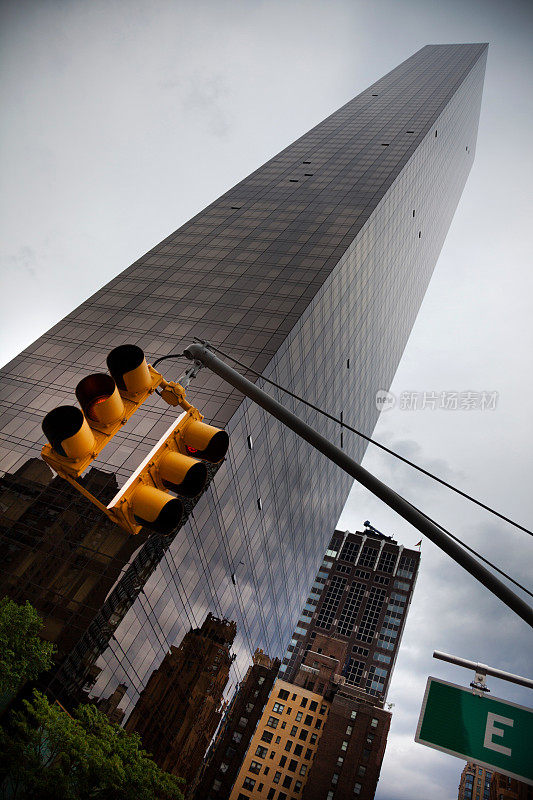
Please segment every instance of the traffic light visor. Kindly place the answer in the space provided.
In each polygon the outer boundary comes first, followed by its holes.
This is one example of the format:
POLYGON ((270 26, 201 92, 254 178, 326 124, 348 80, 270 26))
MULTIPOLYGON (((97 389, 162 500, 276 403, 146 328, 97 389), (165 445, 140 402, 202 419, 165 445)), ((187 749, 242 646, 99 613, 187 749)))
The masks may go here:
POLYGON ((188 497, 194 497, 200 493, 206 484, 208 475, 206 465, 201 461, 173 451, 169 451, 164 455, 159 463, 159 475, 163 485, 172 492, 188 497))
POLYGON ((107 364, 109 371, 116 383, 119 390, 133 394, 137 394, 145 391, 151 388, 152 382, 149 370, 145 358, 143 350, 135 345, 126 345, 115 347, 107 356, 107 364))
POLYGON ((49 412, 43 420, 42 425, 43 432, 54 450, 63 457, 75 459, 84 458, 94 450, 95 440, 92 432, 82 412, 75 406, 61 406, 49 412))
POLYGON ((172 498, 168 493, 144 484, 137 487, 131 498, 130 507, 136 522, 141 525, 162 534, 169 534, 180 524, 183 514, 183 504, 178 498, 172 498))
POLYGON ((229 445, 229 436, 225 431, 193 419, 183 432, 183 440, 188 454, 200 459, 204 459, 211 462, 216 463, 220 462, 226 455, 229 445))
POLYGON ((89 375, 76 386, 76 396, 88 420, 107 425, 117 422, 124 416, 124 405, 115 382, 111 376, 102 373, 89 375))

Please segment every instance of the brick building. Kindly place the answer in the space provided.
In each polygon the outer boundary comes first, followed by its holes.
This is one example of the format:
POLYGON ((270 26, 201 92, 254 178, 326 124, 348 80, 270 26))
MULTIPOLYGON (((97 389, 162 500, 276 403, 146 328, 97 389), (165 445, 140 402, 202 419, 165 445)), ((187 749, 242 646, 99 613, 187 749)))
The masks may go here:
POLYGON ((228 797, 248 747, 249 743, 270 693, 280 665, 280 660, 270 658, 258 648, 254 653, 253 661, 241 683, 237 688, 230 704, 226 710, 220 728, 207 756, 206 762, 193 794, 196 800, 214 800, 228 797))
POLYGON ((383 706, 404 627, 420 561, 420 552, 406 549, 365 522, 365 532, 354 533, 335 531, 305 605, 282 666, 282 678, 277 681, 259 722, 229 800, 337 800, 356 796, 364 800, 370 800, 374 797, 385 751, 391 715, 383 706))
POLYGON ((490 787, 489 800, 533 800, 533 786, 518 780, 499 773, 494 773, 490 783, 490 787))

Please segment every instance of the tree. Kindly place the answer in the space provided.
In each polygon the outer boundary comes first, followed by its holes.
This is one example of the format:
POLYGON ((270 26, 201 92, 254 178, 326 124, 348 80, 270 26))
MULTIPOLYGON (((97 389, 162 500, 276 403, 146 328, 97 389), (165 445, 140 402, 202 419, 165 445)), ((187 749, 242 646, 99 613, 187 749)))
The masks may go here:
POLYGON ((49 669, 52 664, 52 659, 55 648, 53 644, 42 640, 39 636, 43 623, 37 612, 28 601, 23 605, 19 605, 5 596, 0 602, 0 696, 7 694, 14 694, 26 681, 35 679, 40 673, 49 669))
POLYGON ((94 705, 80 705, 72 717, 56 703, 52 706, 45 696, 35 690, 32 702, 24 701, 24 710, 13 713, 9 733, 0 732, 0 782, 5 796, 15 800, 94 800, 184 800, 180 787, 182 780, 161 770, 142 748, 138 734, 129 734, 118 726, 113 724, 94 705))

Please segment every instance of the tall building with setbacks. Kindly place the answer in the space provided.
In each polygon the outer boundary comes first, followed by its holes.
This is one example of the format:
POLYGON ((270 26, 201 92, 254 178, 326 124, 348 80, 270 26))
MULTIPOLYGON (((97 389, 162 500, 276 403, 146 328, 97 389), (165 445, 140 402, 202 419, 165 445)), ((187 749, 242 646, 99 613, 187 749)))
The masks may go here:
MULTIPOLYGON (((102 517, 39 459, 42 417, 53 407, 72 402, 75 385, 88 373, 104 370, 107 351, 124 342, 141 345, 149 360, 180 351, 195 337, 203 338, 254 369, 371 435, 377 419, 376 392, 389 387, 414 322, 474 158, 487 50, 487 44, 427 45, 247 177, 102 288, 7 365, 1 372, 0 425, 2 592, 22 602, 29 597, 43 617, 45 636, 59 644, 57 669, 49 688, 66 702, 87 693, 103 702, 121 687, 127 686, 116 712, 126 722, 153 672, 160 667, 169 649, 209 614, 236 622, 235 655, 226 691, 232 692, 259 647, 274 657, 283 653, 353 481, 304 442, 204 369, 191 385, 189 398, 213 424, 230 432, 231 444, 227 459, 185 525, 170 539, 144 533, 132 538, 102 517)), ((154 395, 105 449, 85 478, 107 502, 172 423, 176 413, 154 395)), ((279 397, 333 442, 341 443, 339 427, 289 398, 279 397)), ((346 433, 342 445, 353 458, 362 459, 366 443, 346 433)), ((165 362, 165 376, 178 378, 182 362, 165 362)))

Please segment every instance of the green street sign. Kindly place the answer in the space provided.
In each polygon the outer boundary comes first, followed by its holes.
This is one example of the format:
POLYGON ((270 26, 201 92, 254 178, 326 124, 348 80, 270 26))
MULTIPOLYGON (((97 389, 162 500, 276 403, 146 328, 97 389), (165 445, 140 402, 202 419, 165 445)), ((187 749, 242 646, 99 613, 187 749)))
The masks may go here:
POLYGON ((495 697, 473 694, 472 690, 434 678, 429 676, 415 737, 417 742, 465 760, 471 760, 482 766, 502 773, 533 785, 533 710, 495 697))

